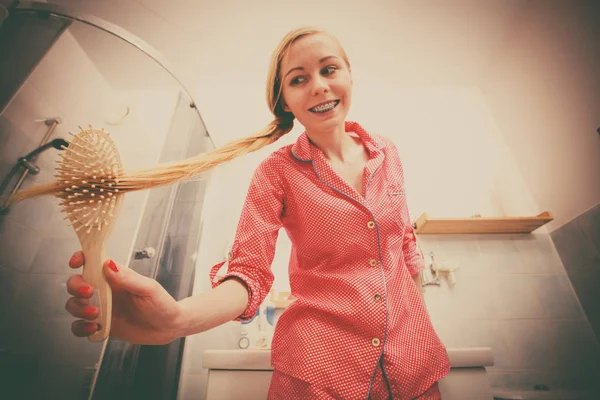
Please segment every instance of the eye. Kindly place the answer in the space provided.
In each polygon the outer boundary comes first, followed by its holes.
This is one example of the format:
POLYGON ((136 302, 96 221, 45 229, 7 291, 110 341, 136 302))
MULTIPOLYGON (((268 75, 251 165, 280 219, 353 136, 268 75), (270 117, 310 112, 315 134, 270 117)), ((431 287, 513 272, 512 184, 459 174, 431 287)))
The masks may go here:
POLYGON ((293 86, 297 85, 303 82, 304 81, 304 77, 302 76, 297 76, 290 81, 290 85, 293 86))
POLYGON ((334 73, 338 68, 336 66, 332 65, 330 66, 328 66, 322 69, 321 72, 324 75, 330 75, 334 73))

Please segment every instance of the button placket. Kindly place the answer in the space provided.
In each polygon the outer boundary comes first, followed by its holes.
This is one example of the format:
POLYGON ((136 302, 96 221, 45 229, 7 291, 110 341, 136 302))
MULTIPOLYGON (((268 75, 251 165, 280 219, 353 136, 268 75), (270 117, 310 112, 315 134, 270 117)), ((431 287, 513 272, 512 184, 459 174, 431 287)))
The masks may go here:
MULTIPOLYGON (((374 347, 378 347, 381 345, 381 341, 379 338, 375 337, 371 339, 371 345, 374 347)), ((375 266, 381 265, 380 264, 379 260, 375 259, 370 259, 368 264, 372 267, 377 267, 375 266)), ((375 222, 371 220, 367 222, 367 228, 370 229, 374 229, 376 225, 375 226, 375 222)), ((374 294, 373 298, 375 302, 379 302, 382 300, 382 296, 379 294, 374 294)))

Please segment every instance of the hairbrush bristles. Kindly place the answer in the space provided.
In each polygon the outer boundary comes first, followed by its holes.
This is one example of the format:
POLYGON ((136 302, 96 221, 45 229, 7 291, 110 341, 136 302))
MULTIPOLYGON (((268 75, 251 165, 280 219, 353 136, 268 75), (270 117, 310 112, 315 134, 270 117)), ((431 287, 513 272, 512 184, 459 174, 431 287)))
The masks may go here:
POLYGON ((55 195, 62 200, 60 204, 77 233, 83 229, 87 234, 94 230, 100 230, 109 223, 109 219, 113 217, 113 212, 117 195, 120 194, 118 188, 119 178, 122 174, 122 164, 117 150, 109 135, 103 130, 95 130, 90 127, 89 131, 81 128, 81 132, 72 139, 62 155, 57 170, 56 177, 62 190, 55 195))

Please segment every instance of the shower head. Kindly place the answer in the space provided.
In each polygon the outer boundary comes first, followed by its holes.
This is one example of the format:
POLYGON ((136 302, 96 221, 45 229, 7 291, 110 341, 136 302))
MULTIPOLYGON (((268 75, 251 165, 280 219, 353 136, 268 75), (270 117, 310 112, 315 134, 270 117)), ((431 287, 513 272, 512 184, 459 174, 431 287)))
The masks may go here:
POLYGON ((63 139, 57 138, 37 148, 25 156, 18 158, 18 164, 19 164, 29 170, 30 173, 35 174, 39 173, 39 168, 32 163, 39 153, 40 153, 51 147, 60 150, 69 146, 69 143, 63 139))
POLYGON ((63 149, 62 146, 67 147, 69 146, 69 143, 65 140, 61 138, 56 138, 58 139, 55 139, 50 142, 52 146, 53 147, 58 150, 62 150, 63 149))
POLYGON ((63 146, 68 147, 69 145, 67 141, 61 138, 57 138, 37 148, 28 154, 24 157, 21 158, 25 160, 31 161, 41 152, 51 147, 52 147, 58 150, 62 150, 63 146))

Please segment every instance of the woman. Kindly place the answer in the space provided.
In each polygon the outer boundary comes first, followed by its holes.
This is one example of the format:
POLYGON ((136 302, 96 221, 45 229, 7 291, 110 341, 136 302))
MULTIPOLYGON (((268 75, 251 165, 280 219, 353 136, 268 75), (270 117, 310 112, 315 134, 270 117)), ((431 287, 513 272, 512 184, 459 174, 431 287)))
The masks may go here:
MULTIPOLYGON (((403 171, 397 150, 389 139, 369 133, 357 123, 345 121, 351 102, 352 86, 351 67, 345 51, 333 36, 318 29, 301 28, 287 34, 273 54, 268 78, 267 99, 275 119, 264 131, 239 142, 241 152, 271 143, 292 129, 295 118, 307 129, 295 143, 275 151, 257 167, 251 182, 228 263, 227 273, 213 284, 213 291, 176 302, 157 282, 107 260, 104 271, 113 289, 113 316, 111 336, 134 343, 165 344, 177 338, 207 330, 231 320, 245 321, 251 319, 271 288, 273 277, 270 269, 280 228, 284 227, 292 243, 289 272, 291 290, 296 299, 279 319, 272 343, 272 363, 274 370, 268 398, 337 399, 440 399, 437 381, 448 373, 450 367, 446 352, 430 321, 421 295, 420 274, 423 258, 417 248, 403 189, 403 171)), ((86 337, 96 331, 95 318, 99 310, 86 304, 93 291, 78 275, 70 278, 67 287, 73 297, 65 305, 71 314, 82 319, 73 324, 73 334, 86 337)), ((71 267, 78 268, 84 263, 83 253, 76 252, 70 262, 71 267)), ((214 265, 211 273, 213 277, 222 264, 214 265)))

